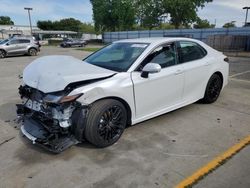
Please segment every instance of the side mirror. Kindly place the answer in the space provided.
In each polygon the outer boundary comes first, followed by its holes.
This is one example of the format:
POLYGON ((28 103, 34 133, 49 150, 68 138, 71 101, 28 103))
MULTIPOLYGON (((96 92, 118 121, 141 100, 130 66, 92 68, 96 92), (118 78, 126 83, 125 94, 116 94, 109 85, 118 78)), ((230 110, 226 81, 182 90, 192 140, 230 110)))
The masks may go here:
POLYGON ((6 43, 6 46, 9 46, 9 43, 6 43))
POLYGON ((141 77, 145 78, 149 78, 148 77, 149 74, 158 73, 161 71, 161 66, 159 64, 153 63, 148 63, 142 70, 141 77))

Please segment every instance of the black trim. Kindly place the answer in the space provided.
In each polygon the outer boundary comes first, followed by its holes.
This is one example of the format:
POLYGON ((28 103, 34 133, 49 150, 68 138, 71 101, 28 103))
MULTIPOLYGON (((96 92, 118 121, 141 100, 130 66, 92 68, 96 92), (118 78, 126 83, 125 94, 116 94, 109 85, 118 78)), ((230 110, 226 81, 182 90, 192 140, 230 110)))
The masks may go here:
POLYGON ((177 53, 178 54, 176 46, 177 45, 175 41, 171 41, 173 42, 168 42, 162 43, 153 48, 144 58, 139 65, 135 68, 134 72, 141 72, 143 71, 139 69, 142 69, 148 62, 145 64, 145 62, 148 57, 153 51, 159 47, 160 47, 163 46, 161 47, 167 46, 173 44, 174 44, 174 47, 176 59, 175 65, 167 66, 168 67, 163 67, 163 69, 166 68, 173 66, 178 65, 179 59, 178 61, 178 57, 177 53), (143 67, 141 67, 142 65, 143 67))
POLYGON ((176 50, 178 51, 176 51, 178 55, 178 63, 180 64, 186 63, 202 59, 207 56, 208 53, 207 50, 198 43, 193 41, 183 40, 179 40, 181 41, 176 41, 176 45, 177 49, 176 50), (183 62, 181 63, 180 60, 179 49, 181 48, 180 43, 183 42, 187 42, 195 44, 201 48, 204 53, 204 56, 202 58, 196 59, 189 61, 183 62))

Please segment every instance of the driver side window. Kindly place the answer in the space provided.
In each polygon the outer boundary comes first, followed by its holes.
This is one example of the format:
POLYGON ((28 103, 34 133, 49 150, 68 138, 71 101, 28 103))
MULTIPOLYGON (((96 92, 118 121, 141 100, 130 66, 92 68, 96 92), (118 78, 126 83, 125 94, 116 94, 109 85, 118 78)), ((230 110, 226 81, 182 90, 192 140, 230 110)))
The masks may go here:
POLYGON ((142 69, 146 64, 150 63, 154 63, 158 64, 163 68, 165 68, 171 66, 176 65, 176 54, 175 47, 174 43, 170 43, 172 44, 163 45, 158 47, 148 56, 146 58, 143 62, 140 69, 142 70, 142 69))

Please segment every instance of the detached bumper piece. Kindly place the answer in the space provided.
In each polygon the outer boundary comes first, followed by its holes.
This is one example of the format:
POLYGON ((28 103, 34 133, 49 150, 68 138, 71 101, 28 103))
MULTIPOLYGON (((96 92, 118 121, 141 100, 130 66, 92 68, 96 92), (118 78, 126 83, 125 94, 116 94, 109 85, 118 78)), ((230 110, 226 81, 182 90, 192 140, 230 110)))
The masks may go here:
POLYGON ((26 136, 32 143, 40 146, 47 150, 52 152, 55 153, 59 153, 76 144, 79 143, 74 137, 73 135, 63 135, 57 136, 56 134, 49 132, 43 124, 37 120, 35 120, 31 118, 24 117, 23 125, 21 126, 21 130, 22 134, 26 136))

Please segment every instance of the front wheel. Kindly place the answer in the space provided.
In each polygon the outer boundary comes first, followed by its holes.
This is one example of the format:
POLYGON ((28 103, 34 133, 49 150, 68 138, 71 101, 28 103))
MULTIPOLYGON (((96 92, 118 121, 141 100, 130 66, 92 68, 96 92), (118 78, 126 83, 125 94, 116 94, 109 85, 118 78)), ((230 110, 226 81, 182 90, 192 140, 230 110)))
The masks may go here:
POLYGON ((202 100, 202 102, 209 104, 215 102, 218 98, 220 94, 222 87, 223 82, 221 78, 218 74, 213 74, 209 80, 207 85, 204 97, 202 100))
POLYGON ((0 50, 0 58, 5 58, 6 54, 4 50, 0 50))
POLYGON ((88 115, 84 135, 85 133, 85 137, 89 142, 98 147, 106 147, 111 145, 118 141, 122 134, 126 126, 127 118, 127 112, 123 104, 120 102, 116 100, 110 99, 106 99, 108 100, 102 100, 95 103, 93 105, 90 109, 88 115))

